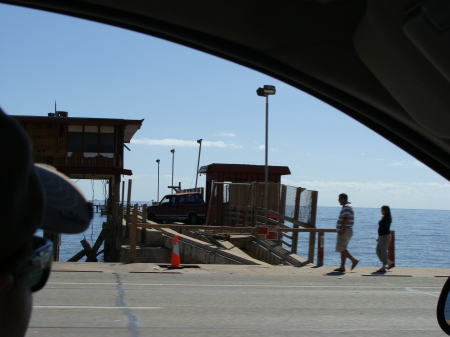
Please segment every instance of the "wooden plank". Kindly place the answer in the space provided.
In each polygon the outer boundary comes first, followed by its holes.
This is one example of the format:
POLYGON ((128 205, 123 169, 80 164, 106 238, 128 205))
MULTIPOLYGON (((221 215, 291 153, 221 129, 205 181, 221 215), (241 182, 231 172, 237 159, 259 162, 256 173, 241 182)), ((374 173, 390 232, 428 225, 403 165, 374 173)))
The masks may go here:
POLYGON ((285 232, 308 232, 312 233, 323 232, 336 232, 336 229, 316 228, 279 228, 278 231, 285 232))
POLYGON ((81 243, 83 247, 87 254, 88 253, 90 252, 92 248, 89 242, 85 239, 81 240, 80 243, 81 243))
POLYGON ((77 262, 86 255, 86 251, 83 249, 69 259, 67 262, 77 262))

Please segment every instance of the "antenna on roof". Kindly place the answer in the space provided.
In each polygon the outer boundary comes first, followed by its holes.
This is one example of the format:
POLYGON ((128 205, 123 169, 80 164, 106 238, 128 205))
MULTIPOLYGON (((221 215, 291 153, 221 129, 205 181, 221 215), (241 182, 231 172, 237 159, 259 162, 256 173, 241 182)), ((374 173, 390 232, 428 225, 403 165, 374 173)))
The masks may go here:
POLYGON ((55 101, 55 107, 54 112, 56 116, 57 107, 56 106, 56 99, 55 101))

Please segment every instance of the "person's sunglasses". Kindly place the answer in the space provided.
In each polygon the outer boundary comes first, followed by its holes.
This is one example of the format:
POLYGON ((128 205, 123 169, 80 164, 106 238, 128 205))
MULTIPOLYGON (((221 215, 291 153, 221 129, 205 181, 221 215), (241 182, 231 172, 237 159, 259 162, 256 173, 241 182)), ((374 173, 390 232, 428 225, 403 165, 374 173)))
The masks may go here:
POLYGON ((32 292, 36 292, 43 288, 47 281, 50 273, 53 257, 53 245, 51 241, 45 238, 34 236, 33 239, 33 250, 22 265, 15 271, 19 273, 27 273, 29 285, 32 292))

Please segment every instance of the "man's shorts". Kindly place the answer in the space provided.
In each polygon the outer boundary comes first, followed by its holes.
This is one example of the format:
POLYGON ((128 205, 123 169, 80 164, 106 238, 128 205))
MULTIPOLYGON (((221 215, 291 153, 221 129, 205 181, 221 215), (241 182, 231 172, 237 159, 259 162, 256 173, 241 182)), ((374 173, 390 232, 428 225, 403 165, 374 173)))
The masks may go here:
POLYGON ((342 252, 346 250, 349 242, 353 235, 353 231, 352 228, 348 227, 347 227, 343 230, 343 234, 341 236, 337 235, 336 250, 336 252, 342 252))

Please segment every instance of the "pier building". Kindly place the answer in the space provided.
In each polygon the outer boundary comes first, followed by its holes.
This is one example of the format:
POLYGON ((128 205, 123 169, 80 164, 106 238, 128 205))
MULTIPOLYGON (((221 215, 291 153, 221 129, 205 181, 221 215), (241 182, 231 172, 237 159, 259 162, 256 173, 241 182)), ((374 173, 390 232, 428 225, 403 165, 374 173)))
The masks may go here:
POLYGON ((123 167, 124 149, 141 126, 144 120, 134 120, 116 119, 69 117, 66 111, 57 111, 46 116, 12 116, 22 125, 32 141, 33 147, 32 151, 34 162, 51 165, 72 179, 101 179, 108 180, 110 188, 109 195, 109 203, 115 203, 114 196, 119 196, 121 175, 132 176, 132 171, 123 167))
MULTIPOLYGON (((23 116, 15 115, 11 116, 21 124, 30 138, 33 146, 32 153, 34 162, 51 165, 71 179, 96 179, 108 181, 107 201, 106 210, 113 209, 112 205, 120 201, 121 176, 132 176, 132 170, 124 168, 124 149, 141 126, 144 120, 135 120, 75 117, 69 117, 66 111, 56 111, 45 116, 23 116)), ((58 249, 58 238, 48 237, 54 241, 54 246, 58 249)), ((109 251, 114 251, 114 248, 104 250, 107 256, 109 251)), ((58 260, 58 252, 56 248, 55 259, 58 260)))

